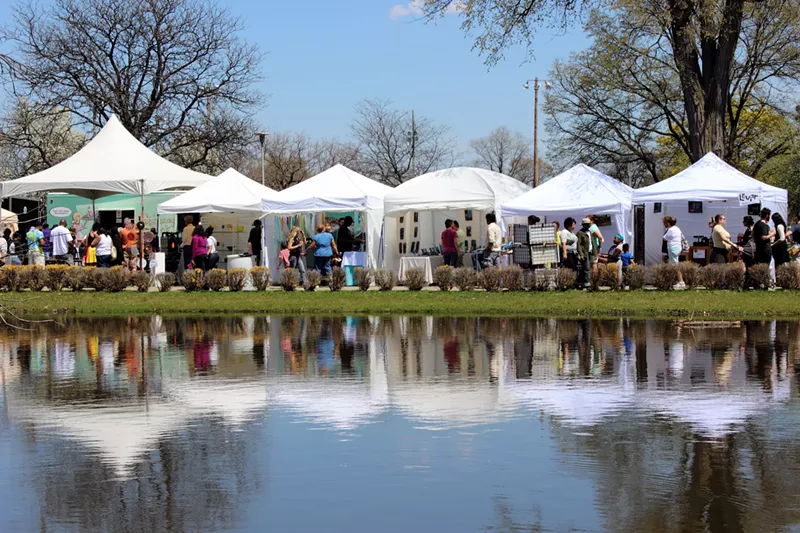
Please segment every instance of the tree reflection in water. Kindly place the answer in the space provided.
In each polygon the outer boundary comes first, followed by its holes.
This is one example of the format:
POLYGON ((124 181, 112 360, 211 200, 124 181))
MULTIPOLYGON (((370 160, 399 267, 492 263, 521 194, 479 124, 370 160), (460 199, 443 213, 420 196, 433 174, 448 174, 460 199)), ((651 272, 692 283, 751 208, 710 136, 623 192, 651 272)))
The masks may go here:
MULTIPOLYGON (((591 480, 595 502, 573 502, 578 516, 552 521, 546 494, 526 503, 518 498, 532 486, 462 487, 458 490, 484 493, 490 516, 480 527, 493 531, 534 531, 587 526, 580 523, 580 506, 590 506, 603 523, 593 525, 608 531, 776 531, 799 523, 800 452, 796 446, 800 417, 795 406, 800 328, 796 322, 762 322, 717 329, 680 329, 670 322, 402 317, 255 317, 168 319, 157 317, 122 320, 68 320, 63 327, 37 325, 34 332, 0 331, 0 358, 5 424, 18 428, 35 460, 19 459, 36 493, 44 530, 61 525, 85 531, 211 531, 235 528, 256 529, 265 519, 243 515, 248 501, 278 501, 287 495, 264 494, 271 472, 266 466, 271 442, 282 435, 267 433, 270 413, 341 434, 372 451, 361 432, 376 422, 403 420, 402 438, 424 439, 426 450, 403 450, 415 462, 437 449, 436 435, 453 435, 468 472, 512 468, 525 457, 504 457, 503 449, 486 451, 486 430, 505 431, 536 422, 555 453, 559 475, 591 480)), ((410 501, 398 506, 413 511, 414 485, 403 487, 410 501)))

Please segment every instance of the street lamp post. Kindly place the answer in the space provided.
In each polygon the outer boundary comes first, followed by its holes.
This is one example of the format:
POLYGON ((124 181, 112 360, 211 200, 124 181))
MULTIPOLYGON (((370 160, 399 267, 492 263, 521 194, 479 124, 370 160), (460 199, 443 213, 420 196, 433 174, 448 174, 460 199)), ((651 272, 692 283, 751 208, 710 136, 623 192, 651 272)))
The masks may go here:
MULTIPOLYGON (((534 150, 534 187, 538 187, 539 183, 539 167, 538 144, 538 109, 540 81, 538 77, 531 80, 527 80, 523 86, 526 90, 530 88, 530 82, 534 82, 534 150)), ((543 80, 545 84, 545 89, 549 89, 551 85, 549 81, 543 80)))
POLYGON ((410 166, 412 177, 416 177, 415 156, 416 149, 416 145, 418 140, 418 133, 416 128, 415 115, 414 110, 412 110, 411 119, 411 131, 407 132, 407 140, 410 146, 410 166))
POLYGON ((262 186, 265 185, 265 148, 266 138, 269 134, 269 132, 257 132, 256 134, 259 140, 261 151, 261 182, 262 186))

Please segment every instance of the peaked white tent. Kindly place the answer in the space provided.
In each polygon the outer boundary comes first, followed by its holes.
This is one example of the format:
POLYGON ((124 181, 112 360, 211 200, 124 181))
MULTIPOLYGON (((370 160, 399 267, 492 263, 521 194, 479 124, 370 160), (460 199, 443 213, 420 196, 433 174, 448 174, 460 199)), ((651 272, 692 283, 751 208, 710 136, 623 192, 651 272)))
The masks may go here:
POLYGON ((422 249, 439 244, 441 232, 446 218, 458 220, 461 228, 468 233, 468 241, 474 241, 478 247, 483 246, 486 213, 494 211, 502 228, 501 205, 529 191, 529 186, 511 177, 484 169, 465 167, 458 167, 428 173, 405 182, 386 195, 384 205, 387 220, 403 218, 403 223, 394 228, 386 227, 385 237, 387 244, 387 265, 394 269, 399 262, 401 245, 405 244, 404 249, 410 251, 410 243, 417 242, 422 249))
POLYGON ((759 204, 781 214, 786 218, 788 207, 788 194, 786 190, 763 183, 744 174, 726 163, 715 154, 709 153, 690 167, 670 178, 650 186, 635 190, 633 196, 633 204, 645 204, 645 250, 647 263, 661 262, 661 242, 664 229, 661 220, 663 216, 672 215, 678 219, 678 224, 690 244, 695 236, 709 236, 708 219, 718 213, 724 213, 728 220, 728 230, 734 237, 745 229, 741 225, 742 217, 746 215, 748 204, 759 204), (702 212, 688 213, 688 202, 702 202, 702 212))
POLYGON ((274 245, 286 236, 281 233, 274 222, 270 223, 269 216, 274 221, 278 216, 308 213, 319 214, 354 211, 365 212, 368 232, 367 245, 368 266, 375 267, 380 266, 381 233, 383 218, 383 198, 391 188, 349 169, 343 165, 338 164, 333 167, 300 183, 262 200, 262 211, 267 219, 265 226, 266 243, 274 245))
POLYGON ((627 243, 632 243, 632 225, 631 214, 633 189, 619 181, 583 164, 579 164, 553 178, 538 187, 504 204, 501 209, 506 222, 525 225, 528 215, 536 215, 550 222, 557 220, 562 224, 566 217, 575 218, 579 227, 581 218, 593 214, 606 214, 611 216, 611 226, 600 228, 609 243, 615 233, 623 234, 627 243))
POLYGON ((195 187, 211 179, 208 175, 186 169, 159 156, 142 144, 125 129, 116 116, 112 115, 101 131, 81 150, 66 160, 50 168, 35 174, 0 184, 3 197, 43 191, 72 193, 90 199, 121 193, 144 195, 152 192, 170 189, 195 187))
POLYGON ((272 189, 262 185, 233 169, 229 168, 218 176, 193 189, 171 199, 158 206, 158 214, 203 213, 232 213, 251 212, 260 213, 262 200, 278 193, 272 189))

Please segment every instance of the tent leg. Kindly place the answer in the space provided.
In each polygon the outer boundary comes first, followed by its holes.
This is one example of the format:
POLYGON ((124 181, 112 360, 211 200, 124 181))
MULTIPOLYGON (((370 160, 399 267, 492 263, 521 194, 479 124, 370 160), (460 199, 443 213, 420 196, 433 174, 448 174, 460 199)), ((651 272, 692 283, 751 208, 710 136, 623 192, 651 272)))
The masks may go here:
POLYGON ((93 218, 93 222, 97 222, 98 220, 96 209, 95 200, 96 199, 92 198, 92 208, 93 218))
MULTIPOLYGON (((145 229, 143 226, 139 233, 139 266, 140 271, 145 269, 144 249, 143 234, 145 229)), ((145 207, 144 200, 144 192, 142 187, 141 196, 140 194, 141 204, 140 221, 144 224, 144 211, 145 207)))

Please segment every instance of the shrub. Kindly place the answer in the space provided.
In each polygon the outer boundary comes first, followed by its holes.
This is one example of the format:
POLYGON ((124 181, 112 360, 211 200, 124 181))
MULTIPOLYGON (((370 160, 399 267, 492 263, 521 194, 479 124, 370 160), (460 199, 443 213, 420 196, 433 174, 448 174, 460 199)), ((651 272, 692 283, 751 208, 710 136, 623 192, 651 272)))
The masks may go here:
POLYGON ((373 277, 373 273, 371 269, 363 268, 356 268, 354 273, 355 279, 357 285, 361 291, 367 291, 370 287, 372 283, 373 277))
POLYGON ((166 292, 170 291, 172 287, 176 284, 177 279, 175 274, 170 272, 165 272, 156 275, 156 282, 159 292, 166 292))
POLYGON ((599 290, 600 286, 602 286, 604 279, 604 265, 597 264, 590 267, 590 277, 589 282, 590 286, 590 290, 595 291, 599 290))
POLYGON ((293 268, 284 268, 281 272, 279 282, 284 291, 291 292, 297 288, 298 284, 298 278, 297 274, 293 268))
POLYGON ((538 269, 530 272, 529 281, 529 290, 539 292, 544 292, 550 290, 550 278, 546 274, 546 270, 542 269, 538 269))
POLYGON ((446 265, 438 267, 434 273, 434 280, 440 290, 446 292, 452 290, 454 283, 453 279, 455 269, 451 266, 446 265))
POLYGON ((577 273, 572 268, 559 268, 556 273, 555 280, 555 285, 557 290, 564 291, 569 290, 574 288, 577 280, 577 273))
POLYGON ((682 276, 683 280, 687 287, 697 288, 701 285, 702 277, 700 274, 700 267, 698 264, 691 261, 687 261, 678 263, 678 269, 682 276))
POLYGON ((406 271, 406 278, 405 282, 409 289, 413 291, 420 291, 426 284, 425 273, 422 268, 411 268, 406 271))
POLYGON ((255 290, 260 291, 266 291, 269 287, 271 283, 270 278, 270 272, 269 268, 262 266, 257 266, 250 269, 250 276, 255 290))
POLYGON ((148 272, 140 270, 134 273, 130 277, 130 281, 133 286, 140 292, 148 292, 152 282, 152 278, 148 272))
POLYGON ((89 272, 86 268, 79 266, 69 266, 66 275, 66 283, 72 291, 78 292, 90 285, 89 272))
POLYGON ((725 265, 719 264, 710 264, 703 267, 696 273, 695 286, 700 286, 704 287, 708 290, 724 289, 726 283, 725 278, 725 265))
POLYGON ((500 273, 502 286, 509 291, 517 292, 526 290, 525 278, 523 270, 517 265, 513 265, 502 269, 500 273))
POLYGON ((795 290, 800 289, 800 263, 793 261, 782 265, 776 270, 776 285, 786 290, 795 290))
POLYGON ((601 285, 611 288, 613 290, 618 290, 620 286, 619 271, 619 267, 618 263, 611 263, 607 264, 599 264, 598 269, 600 273, 601 285))
MULTIPOLYGON (((743 289, 746 276, 745 268, 738 263, 734 263, 725 265, 724 276, 725 287, 729 290, 741 291, 743 289)), ((771 284, 771 278, 768 265, 763 265, 767 267, 767 285, 763 288, 768 288, 771 284)))
POLYGON ((453 278, 455 286, 461 291, 470 291, 477 285, 477 276, 475 270, 469 267, 462 267, 455 269, 453 278))
POLYGON ((17 265, 4 265, 0 270, 0 289, 9 290, 14 290, 21 267, 17 265))
POLYGON ((769 265, 765 264, 756 264, 749 268, 747 272, 748 283, 749 287, 756 289, 767 289, 771 287, 772 283, 771 275, 769 265))
POLYGON ((246 283, 248 272, 245 268, 233 268, 228 273, 228 284, 230 291, 237 292, 242 291, 246 283))
POLYGON ((663 263, 654 265, 651 269, 653 284, 658 290, 667 291, 672 290, 675 284, 678 283, 679 277, 679 271, 677 265, 673 263, 663 263))
POLYGON ((344 270, 340 267, 332 267, 331 272, 329 283, 329 287, 331 291, 340 291, 346 284, 346 274, 344 270))
POLYGON ((126 289, 130 282, 130 272, 121 266, 116 266, 109 269, 96 269, 102 273, 100 275, 104 283, 103 290, 111 292, 120 292, 126 289))
POLYGON ((397 277, 394 271, 389 269, 382 269, 376 271, 374 276, 376 284, 378 285, 381 291, 390 291, 396 286, 397 282, 397 277))
POLYGON ((227 271, 223 269, 216 269, 216 268, 209 271, 205 274, 205 286, 212 291, 218 292, 225 288, 228 282, 227 277, 227 271))
POLYGON ((46 285, 46 281, 47 281, 45 268, 39 266, 30 265, 21 267, 15 281, 15 290, 20 291, 28 289, 37 292, 42 290, 46 285))
POLYGON ((46 285, 51 291, 60 291, 67 285, 68 265, 50 265, 45 267, 46 285))
POLYGON ((203 271, 199 269, 189 269, 184 271, 183 276, 183 285, 186 291, 189 292, 196 291, 203 287, 204 280, 203 271))
POLYGON ((501 273, 499 268, 486 268, 477 274, 477 285, 488 292, 494 292, 500 290, 501 280, 501 273))
POLYGON ((315 291, 320 284, 322 278, 320 272, 313 270, 309 270, 306 275, 306 280, 304 289, 311 292, 315 291))
POLYGON ((630 265, 625 274, 625 279, 626 283, 630 288, 632 290, 641 290, 645 285, 647 274, 647 269, 641 265, 630 265))

